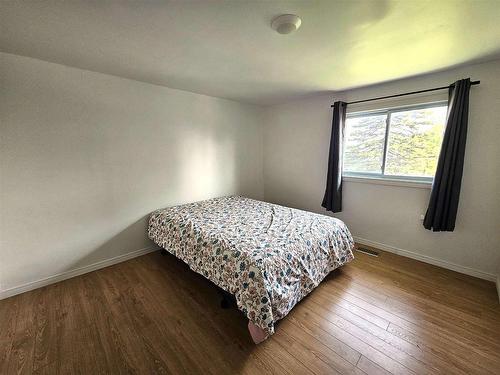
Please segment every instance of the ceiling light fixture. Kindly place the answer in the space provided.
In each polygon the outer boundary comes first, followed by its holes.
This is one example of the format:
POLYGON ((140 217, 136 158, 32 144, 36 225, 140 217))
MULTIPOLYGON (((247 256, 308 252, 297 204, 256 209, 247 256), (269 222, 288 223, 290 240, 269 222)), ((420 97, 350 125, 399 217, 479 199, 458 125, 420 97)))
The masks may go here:
POLYGON ((282 34, 288 34, 293 32, 297 30, 301 25, 301 18, 296 15, 290 14, 286 14, 275 17, 272 21, 271 27, 279 33, 282 34))

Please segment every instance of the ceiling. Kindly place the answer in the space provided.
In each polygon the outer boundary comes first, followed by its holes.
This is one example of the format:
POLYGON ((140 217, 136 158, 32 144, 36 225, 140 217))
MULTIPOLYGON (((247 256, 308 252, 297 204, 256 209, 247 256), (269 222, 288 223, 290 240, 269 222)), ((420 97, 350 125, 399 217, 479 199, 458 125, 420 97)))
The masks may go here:
POLYGON ((0 50, 76 67, 209 95, 245 102, 266 105, 320 92, 335 91, 416 75, 474 61, 481 61, 500 57, 500 0, 437 0, 287 1, 96 1, 21 1, 1 0, 0 5, 0 50), (281 36, 270 28, 272 17, 284 13, 293 13, 302 17, 302 27, 295 33, 281 36))

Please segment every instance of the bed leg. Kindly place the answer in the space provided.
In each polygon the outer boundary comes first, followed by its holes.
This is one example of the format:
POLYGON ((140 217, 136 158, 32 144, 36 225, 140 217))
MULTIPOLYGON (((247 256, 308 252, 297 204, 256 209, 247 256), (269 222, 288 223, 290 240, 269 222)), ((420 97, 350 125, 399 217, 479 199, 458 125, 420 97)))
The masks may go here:
POLYGON ((235 299, 234 298, 231 294, 226 292, 227 291, 222 290, 220 294, 221 294, 222 299, 221 300, 220 305, 222 309, 228 309, 236 305, 235 299))
POLYGON ((258 344, 265 340, 268 336, 263 329, 257 326, 252 322, 248 320, 248 329, 251 336, 255 344, 258 344))
POLYGON ((163 254, 163 256, 167 255, 167 250, 163 249, 162 248, 160 252, 162 256, 163 254))

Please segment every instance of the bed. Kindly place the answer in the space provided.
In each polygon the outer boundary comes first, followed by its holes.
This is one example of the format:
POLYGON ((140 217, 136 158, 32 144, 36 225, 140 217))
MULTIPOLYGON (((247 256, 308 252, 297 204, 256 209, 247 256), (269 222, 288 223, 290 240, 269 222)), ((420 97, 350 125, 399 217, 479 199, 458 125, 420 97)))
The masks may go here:
POLYGON ((230 294, 234 296, 238 307, 248 319, 248 328, 254 343, 259 343, 274 333, 275 323, 287 315, 294 306, 309 293, 333 270, 353 260, 353 239, 346 225, 339 219, 238 196, 228 196, 157 210, 151 214, 147 234, 158 245, 189 265, 192 270, 202 275, 230 294))

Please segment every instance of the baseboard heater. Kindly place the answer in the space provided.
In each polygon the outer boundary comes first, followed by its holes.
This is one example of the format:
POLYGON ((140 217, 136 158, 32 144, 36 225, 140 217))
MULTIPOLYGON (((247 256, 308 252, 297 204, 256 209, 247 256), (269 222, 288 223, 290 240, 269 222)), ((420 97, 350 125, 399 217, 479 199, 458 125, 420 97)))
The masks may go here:
POLYGON ((361 247, 357 246, 359 247, 356 247, 356 250, 360 252, 371 256, 378 257, 379 255, 379 253, 373 250, 367 248, 361 247))

